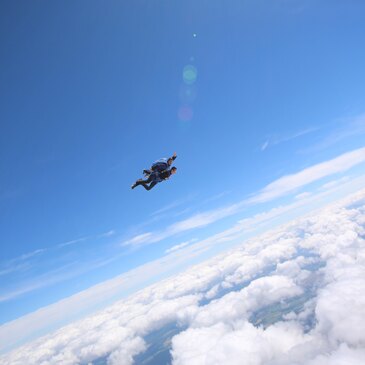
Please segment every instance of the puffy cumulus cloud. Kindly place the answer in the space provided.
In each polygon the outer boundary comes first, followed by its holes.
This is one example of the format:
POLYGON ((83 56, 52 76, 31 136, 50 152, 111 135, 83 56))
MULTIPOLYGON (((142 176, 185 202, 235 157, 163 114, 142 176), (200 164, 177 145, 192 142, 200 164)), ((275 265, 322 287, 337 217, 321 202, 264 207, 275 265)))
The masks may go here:
POLYGON ((145 342, 140 337, 136 337, 126 343, 124 343, 122 348, 118 348, 118 350, 112 352, 108 360, 108 365, 133 365, 133 357, 137 354, 144 351, 146 348, 145 342))
POLYGON ((281 276, 271 276, 255 280, 248 286, 237 292, 230 292, 218 300, 213 301, 196 311, 191 318, 183 318, 190 322, 190 326, 195 327, 212 325, 218 322, 230 323, 233 321, 245 318, 250 314, 252 310, 256 310, 281 300, 299 295, 303 292, 291 279, 281 276))
MULTIPOLYGON (((263 277, 252 276, 249 284, 239 291, 231 292, 197 309, 190 319, 189 328, 174 337, 172 341, 172 351, 173 365, 233 364, 260 365, 300 365, 365 364, 365 255, 364 234, 365 220, 364 191, 353 197, 324 209, 316 215, 303 218, 285 226, 285 229, 261 236, 258 245, 262 247, 258 255, 249 255, 233 273, 226 276, 222 282, 234 282, 249 280, 250 273, 259 273, 270 264, 275 264, 275 269, 270 272, 263 272, 263 277), (278 311, 272 304, 283 303, 282 312, 290 303, 290 299, 305 301, 299 308, 294 305, 289 313, 283 313, 274 320, 270 319, 278 311), (256 311, 266 319, 266 325, 254 326, 249 316, 256 311), (271 244, 265 247, 265 242, 272 240, 271 244), (265 253, 275 251, 276 255, 265 253), (290 248, 295 248, 295 255, 290 248)), ((255 243, 248 242, 242 251, 255 253, 255 243)), ((211 298, 219 292, 217 285, 206 294, 211 298)))
POLYGON ((306 363, 309 365, 360 365, 365 363, 365 350, 356 348, 350 348, 344 343, 339 346, 339 348, 331 353, 321 354, 306 363))
POLYGON ((302 333, 301 328, 296 324, 291 322, 274 324, 266 330, 255 327, 247 321, 239 321, 232 327, 221 322, 209 327, 205 327, 190 329, 177 336, 173 340, 173 348, 172 353, 174 365, 182 365, 186 364, 197 365, 205 364, 214 365, 230 364, 235 365, 247 364, 252 365, 266 364, 276 357, 288 352, 292 348, 299 344, 305 343, 310 340, 310 336, 302 333))
POLYGON ((351 267, 340 270, 340 276, 338 276, 336 281, 330 284, 320 292, 316 309, 316 316, 319 322, 318 330, 327 335, 331 343, 335 344, 339 342, 345 343, 352 347, 365 346, 365 294, 364 290, 365 286, 365 270, 354 267, 351 267))
POLYGON ((187 309, 192 305, 196 305, 198 301, 198 296, 190 295, 172 299, 162 298, 157 289, 155 296, 153 289, 150 289, 140 293, 129 299, 119 302, 105 310, 101 312, 63 328, 50 335, 41 338, 9 354, 0 358, 0 364, 10 364, 14 365, 21 364, 40 364, 44 365, 53 364, 67 365, 91 362, 96 359, 107 356, 109 365, 121 364, 125 365, 133 363, 133 356, 145 350, 146 346, 142 337, 150 332, 163 326, 168 323, 177 319, 177 313, 187 309))
POLYGON ((148 287, 94 315, 74 323, 0 357, 0 365, 33 364, 91 364, 97 359, 104 358, 109 365, 132 365, 135 357, 147 349, 154 330, 163 331, 166 325, 178 324, 177 332, 170 336, 172 365, 219 365, 223 364, 270 365, 365 365, 365 241, 365 190, 353 196, 319 211, 249 240, 232 250, 191 268, 185 272, 148 287))

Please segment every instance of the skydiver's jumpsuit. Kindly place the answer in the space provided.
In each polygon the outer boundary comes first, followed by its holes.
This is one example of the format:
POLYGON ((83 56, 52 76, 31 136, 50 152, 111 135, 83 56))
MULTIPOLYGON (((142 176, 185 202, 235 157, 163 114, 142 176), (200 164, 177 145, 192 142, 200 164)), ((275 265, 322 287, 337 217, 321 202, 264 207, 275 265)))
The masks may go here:
MULTIPOLYGON (((139 185, 142 185, 146 190, 150 190, 158 183, 169 178, 171 175, 171 167, 168 163, 168 158, 161 158, 153 163, 149 170, 143 170, 144 174, 148 175, 148 178, 144 180, 137 180, 133 187, 134 188, 139 185)), ((176 158, 176 156, 169 157, 173 162, 176 158)))
POLYGON ((171 175, 171 169, 169 169, 162 172, 152 172, 147 179, 143 180, 141 179, 136 181, 135 186, 142 185, 146 190, 150 190, 158 183, 169 178, 171 175))

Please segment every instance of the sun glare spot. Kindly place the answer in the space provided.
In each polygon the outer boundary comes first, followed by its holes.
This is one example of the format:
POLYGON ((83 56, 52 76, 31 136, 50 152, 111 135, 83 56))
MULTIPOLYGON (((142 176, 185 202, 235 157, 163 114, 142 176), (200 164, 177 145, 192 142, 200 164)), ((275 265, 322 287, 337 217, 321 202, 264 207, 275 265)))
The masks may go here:
POLYGON ((179 95, 180 97, 180 101, 185 104, 192 103, 196 98, 196 90, 194 86, 192 86, 184 84, 184 85, 181 86, 179 95))
POLYGON ((189 121, 192 119, 193 115, 193 111, 191 107, 187 106, 183 106, 179 108, 178 112, 178 116, 181 121, 189 121))
POLYGON ((188 65, 184 67, 183 72, 183 79, 186 84, 190 85, 194 83, 196 83, 195 82, 197 78, 197 69, 192 65, 188 65))

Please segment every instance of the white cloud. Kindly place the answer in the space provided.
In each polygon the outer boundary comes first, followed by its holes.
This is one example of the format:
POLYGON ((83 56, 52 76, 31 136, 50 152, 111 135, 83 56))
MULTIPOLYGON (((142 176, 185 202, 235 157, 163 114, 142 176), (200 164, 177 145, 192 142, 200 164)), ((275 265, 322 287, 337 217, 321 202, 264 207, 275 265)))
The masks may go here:
POLYGON ((350 180, 350 178, 349 176, 345 176, 339 179, 334 180, 327 183, 322 186, 322 189, 327 190, 344 183, 350 180))
POLYGON ((270 146, 272 146, 280 144, 284 142, 287 142, 297 138, 313 132, 318 130, 320 128, 314 127, 313 127, 288 135, 284 136, 277 136, 273 135, 268 138, 263 144, 261 147, 261 151, 267 150, 266 149, 270 146))
POLYGON ((168 249, 164 252, 167 254, 174 252, 183 248, 191 244, 192 243, 198 241, 196 240, 198 239, 194 238, 193 239, 183 242, 168 249))
POLYGON ((123 346, 112 352, 108 359, 108 365, 133 365, 133 357, 139 353, 143 352, 146 348, 146 344, 141 337, 135 337, 128 341, 129 342, 124 342, 123 346))
POLYGON ((0 271, 0 276, 8 275, 8 274, 19 271, 26 270, 29 266, 29 265, 25 263, 22 263, 18 264, 14 264, 12 265, 8 264, 1 268, 0 271))
POLYGON ((266 150, 269 145, 269 140, 268 140, 266 141, 265 141, 263 145, 261 147, 261 151, 262 151, 266 150))
MULTIPOLYGON (((39 256, 48 254, 52 247, 46 247, 29 252, 4 262, 0 264, 0 276, 6 275, 12 273, 19 271, 24 271, 35 267, 34 263, 39 256)), ((56 247, 59 248, 63 248, 81 242, 94 238, 94 239, 107 238, 111 237, 117 233, 113 230, 93 236, 87 236, 77 239, 72 240, 57 244, 56 247)), ((15 290, 13 292, 24 293, 32 290, 32 286, 36 288, 46 285, 28 285, 28 289, 24 288, 15 290)), ((0 294, 0 302, 5 297, 0 294)), ((9 298, 12 298, 18 295, 10 295, 9 298)), ((39 265, 39 262, 36 263, 39 265)))
POLYGON ((169 204, 157 210, 150 215, 155 216, 159 216, 165 214, 170 211, 179 206, 183 205, 187 203, 196 197, 196 194, 189 194, 189 195, 181 199, 176 200, 169 204))
POLYGON ((5 262, 0 265, 0 276, 8 274, 13 272, 25 270, 31 266, 28 261, 42 254, 48 250, 46 249, 38 249, 31 252, 27 253, 24 254, 12 259, 5 262))
POLYGON ((79 264, 74 262, 65 265, 57 268, 46 273, 38 276, 28 281, 14 289, 6 292, 0 292, 0 302, 7 301, 20 296, 26 293, 63 281, 78 275, 86 271, 85 267, 81 267, 79 264))
POLYGON ((67 241, 59 244, 56 246, 59 248, 61 248, 76 244, 77 243, 88 241, 93 239, 95 240, 103 238, 107 238, 111 237, 116 234, 115 230, 109 230, 109 231, 102 233, 94 235, 86 236, 76 239, 67 241))
POLYGON ((288 351, 298 345, 307 341, 308 336, 304 335, 298 325, 291 323, 282 323, 272 326, 266 331, 260 328, 255 327, 247 321, 242 321, 233 326, 220 322, 210 327, 193 328, 188 330, 177 336, 173 340, 173 348, 172 352, 173 360, 173 365, 205 365, 203 364, 216 365, 229 364, 236 365, 261 365, 268 364, 277 356, 288 351))
MULTIPOLYGON (((94 308, 99 307, 104 303, 109 303, 111 298, 122 297, 122 293, 134 291, 141 287, 146 282, 150 283, 152 278, 159 275, 165 276, 186 266, 191 262, 215 247, 224 246, 240 239, 242 240, 242 235, 260 229, 270 227, 276 221, 286 216, 293 216, 302 210, 312 206, 314 202, 322 206, 326 197, 345 187, 345 191, 351 191, 365 185, 364 177, 339 184, 330 189, 285 206, 274 208, 267 212, 260 213, 252 217, 243 219, 231 228, 174 252, 170 252, 169 256, 155 261, 82 292, 53 305, 26 316, 13 324, 19 329, 14 332, 14 336, 8 335, 8 343, 15 343, 35 332, 43 333, 46 325, 42 318, 54 318, 49 326, 53 329, 52 323, 60 324, 69 322, 69 313, 74 311, 81 314, 90 313, 94 308), (62 312, 57 308, 62 305, 62 312)), ((66 272, 52 272, 15 289, 1 294, 2 300, 8 300, 39 288, 44 287, 71 277, 96 267, 102 266, 116 259, 117 255, 111 258, 103 259, 96 262, 89 263, 84 267, 71 270, 66 267, 66 272)), ((214 294, 213 287, 210 291, 210 295, 214 294)), ((259 269, 254 264, 252 269, 259 269)))
POLYGON ((116 231, 114 230, 110 230, 106 232, 99 235, 98 234, 98 238, 102 238, 111 237, 115 235, 116 233, 116 231))
POLYGON ((137 245, 143 243, 147 241, 149 241, 150 238, 154 236, 153 235, 152 232, 148 232, 146 233, 140 234, 127 241, 122 244, 125 245, 137 245))
POLYGON ((167 229, 169 235, 178 233, 190 230, 196 228, 205 226, 210 224, 216 221, 231 215, 237 213, 241 207, 241 204, 233 204, 233 205, 226 207, 197 214, 189 218, 173 224, 167 229))
POLYGON ((299 188, 307 185, 323 178, 334 174, 344 172, 361 163, 365 162, 365 147, 343 154, 331 160, 314 165, 297 173, 285 176, 269 184, 258 193, 248 200, 249 203, 262 203, 281 197, 298 189, 299 188))
MULTIPOLYGON (((357 137, 365 134, 365 114, 350 118, 345 118, 341 120, 336 120, 337 124, 336 128, 324 138, 321 142, 314 145, 305 149, 301 150, 302 153, 314 153, 328 148, 334 145, 339 145, 341 141, 354 137, 357 137)), ((333 123, 332 121, 331 126, 332 128, 333 123)))
POLYGON ((32 266, 30 262, 34 259, 42 254, 48 250, 46 249, 38 249, 31 252, 22 255, 5 262, 0 265, 0 276, 19 271, 24 271, 28 269, 32 266))
POLYGON ((301 193, 295 196, 295 199, 299 200, 307 198, 313 194, 310 192, 304 192, 302 193, 301 193))
MULTIPOLYGON (((228 206, 196 214, 186 219, 177 222, 160 231, 140 234, 122 243, 122 246, 148 244, 156 243, 179 233, 207 226, 222 219, 236 214, 247 208, 249 205, 267 202, 289 194, 295 192, 296 190, 325 177, 346 171, 359 164, 365 162, 365 147, 341 155, 333 159, 312 166, 294 174, 284 176, 272 182, 260 191, 249 198, 228 206)), ((298 199, 308 197, 308 193, 303 195, 297 195, 298 199)))
MULTIPOLYGON (((365 359, 364 327, 365 323, 365 294, 365 254, 364 241, 361 237, 364 233, 364 218, 365 210, 361 208, 355 212, 351 209, 347 210, 348 202, 344 206, 334 206, 323 211, 320 215, 297 221, 286 233, 287 239, 291 236, 288 232, 301 232, 299 241, 292 241, 293 245, 308 249, 319 254, 321 259, 326 261, 327 265, 320 271, 324 276, 323 280, 317 278, 318 294, 312 313, 318 323, 307 334, 298 316, 290 317, 298 320, 280 321, 265 328, 252 326, 247 320, 247 307, 259 310, 262 304, 266 305, 263 295, 273 299, 270 290, 252 291, 245 299, 238 297, 261 279, 257 279, 240 291, 227 294, 193 313, 194 318, 189 328, 173 338, 173 365, 191 364, 195 365, 212 364, 270 364, 274 365, 307 364, 319 365, 323 364, 362 364, 365 359), (251 299, 251 306, 247 299, 251 299)), ((303 277, 299 281, 304 288, 309 277, 305 268, 306 259, 300 256, 295 259, 296 263, 291 259, 278 266, 279 270, 293 278, 303 277)), ((274 241, 280 246, 281 238, 275 237, 274 241)), ((273 285, 275 291, 281 285, 273 285)), ((277 296, 284 301, 284 295, 277 296)), ((246 265, 241 266, 245 271, 246 265)))
MULTIPOLYGON (((141 337, 157 328, 161 327, 170 322, 175 320, 179 311, 197 303, 197 296, 182 296, 175 299, 159 298, 158 293, 150 293, 146 292, 124 301, 122 307, 114 305, 107 310, 63 328, 51 335, 40 339, 29 345, 24 347, 25 353, 14 351, 11 360, 11 364, 39 364, 43 361, 50 364, 59 363, 64 365, 88 362, 92 361, 96 358, 108 356, 110 364, 120 364, 119 360, 123 358, 123 364, 132 364, 131 357, 147 348, 141 337), (37 346, 37 350, 32 348, 37 346)), ((0 360, 0 364, 7 364, 3 356, 0 360)))
POLYGON ((142 244, 148 244, 155 243, 167 238, 175 235, 179 233, 188 231, 194 229, 204 227, 226 217, 230 216, 240 211, 245 202, 234 204, 229 206, 196 214, 186 219, 177 222, 172 224, 165 229, 161 231, 157 232, 150 232, 141 234, 134 237, 133 238, 122 243, 122 246, 134 246, 142 244))
POLYGON ((72 240, 61 243, 57 245, 58 248, 62 248, 68 246, 78 243, 83 242, 89 239, 90 237, 91 236, 88 236, 84 237, 77 239, 72 240))
POLYGON ((203 326, 207 327, 219 322, 226 323, 231 323, 240 319, 247 318, 253 309, 257 310, 275 302, 302 294, 302 289, 297 286, 292 279, 284 276, 272 275, 274 276, 259 278, 240 291, 236 292, 232 292, 226 295, 222 298, 214 301, 202 308, 189 319, 190 326, 194 328, 203 326))
MULTIPOLYGON (((183 273, 150 286, 94 315, 76 322, 0 357, 0 364, 71 364, 91 362, 101 357, 107 357, 109 364, 131 364, 135 355, 144 351, 146 347, 145 336, 172 323, 183 325, 179 333, 172 338, 172 349, 173 365, 218 365, 222 364, 273 365, 305 365, 362 364, 365 359, 365 311, 365 208, 365 190, 356 195, 334 204, 313 215, 298 219, 277 229, 251 239, 240 246, 205 262, 195 266, 183 273)), ((5 347, 11 337, 17 336, 28 326, 22 321, 21 326, 5 325, 0 327, 0 343, 5 347)), ((88 297, 105 294, 105 286, 100 285, 97 290, 85 292, 82 301, 88 301, 88 297)), ((118 287, 122 281, 110 281, 109 288, 118 287)), ((135 274, 131 274, 125 281, 130 281, 135 274)), ((78 311, 74 301, 71 309, 78 311)), ((170 263, 166 256, 164 264, 170 263)), ((149 276, 155 268, 151 266, 149 276)), ((65 308, 63 304, 56 309, 65 308)))

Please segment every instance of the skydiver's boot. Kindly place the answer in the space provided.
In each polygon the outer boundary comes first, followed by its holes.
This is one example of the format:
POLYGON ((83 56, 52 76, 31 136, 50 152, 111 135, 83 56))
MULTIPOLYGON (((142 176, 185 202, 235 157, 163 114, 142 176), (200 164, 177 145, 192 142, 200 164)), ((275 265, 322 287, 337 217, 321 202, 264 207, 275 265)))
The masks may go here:
POLYGON ((131 189, 133 189, 139 185, 142 180, 143 179, 138 179, 133 185, 132 183, 131 189))

